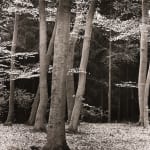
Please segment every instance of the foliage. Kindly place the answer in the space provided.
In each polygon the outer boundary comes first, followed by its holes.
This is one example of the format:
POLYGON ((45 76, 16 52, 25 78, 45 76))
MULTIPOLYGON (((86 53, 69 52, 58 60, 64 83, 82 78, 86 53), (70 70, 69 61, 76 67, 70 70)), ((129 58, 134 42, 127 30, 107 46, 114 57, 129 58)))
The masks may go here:
POLYGON ((102 122, 106 121, 108 116, 107 112, 106 112, 100 107, 98 108, 94 106, 90 106, 90 105, 84 103, 83 106, 82 112, 81 115, 81 120, 86 122, 95 123, 102 122))
MULTIPOLYGON (((15 91, 15 101, 16 111, 20 112, 17 110, 21 108, 25 113, 26 111, 29 112, 31 105, 34 99, 34 94, 31 93, 26 91, 27 90, 17 89, 15 91)), ((0 120, 3 121, 4 121, 5 118, 7 114, 8 110, 9 93, 10 92, 5 89, 1 91, 0 100, 0 120)), ((23 113, 22 116, 23 118, 23 113)), ((16 120, 19 121, 21 120, 16 120)), ((24 119, 26 119, 25 117, 24 119)))

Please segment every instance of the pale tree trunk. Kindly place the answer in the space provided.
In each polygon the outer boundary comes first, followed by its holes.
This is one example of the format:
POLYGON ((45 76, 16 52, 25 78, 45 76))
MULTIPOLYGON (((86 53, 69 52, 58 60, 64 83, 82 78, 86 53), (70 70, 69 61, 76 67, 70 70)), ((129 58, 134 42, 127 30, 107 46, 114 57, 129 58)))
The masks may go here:
MULTIPOLYGON (((80 24, 82 16, 78 9, 80 8, 77 3, 77 10, 74 26, 72 33, 71 31, 70 41, 70 45, 69 50, 67 56, 67 71, 68 71, 73 68, 74 60, 74 53, 76 44, 78 37, 78 36, 80 29, 80 24)), ((69 73, 67 76, 66 81, 66 90, 67 102, 67 106, 68 120, 68 124, 70 121, 72 112, 74 104, 74 95, 73 97, 75 91, 74 86, 74 75, 73 73, 69 73)), ((75 1, 77 2, 79 1, 75 1)))
POLYGON ((111 72, 112 68, 111 70, 112 64, 111 54, 112 52, 112 47, 111 36, 111 32, 110 30, 110 35, 109 48, 109 78, 108 91, 108 121, 110 124, 111 120, 111 84, 112 80, 111 82, 112 79, 111 72))
MULTIPOLYGON (((39 85, 38 87, 35 98, 34 99, 34 103, 33 101, 32 107, 29 118, 27 124, 30 125, 34 125, 36 116, 36 113, 39 105, 40 97, 40 92, 39 85)), ((56 22, 53 30, 52 36, 50 40, 48 50, 46 55, 47 67, 47 73, 48 71, 49 65, 52 61, 52 60, 54 45, 55 32, 56 28, 56 22)))
POLYGON ((147 66, 147 54, 148 46, 147 41, 148 43, 147 39, 148 33, 147 28, 147 24, 146 26, 147 22, 148 12, 148 2, 147 4, 146 0, 142 0, 142 23, 140 31, 141 29, 141 34, 140 51, 140 63, 139 70, 138 87, 139 104, 139 113, 140 111, 139 120, 139 125, 143 125, 144 123, 144 94, 146 78, 147 66))
POLYGON ((65 95, 66 73, 67 75, 66 68, 66 56, 68 51, 69 45, 70 22, 70 13, 71 1, 69 0, 60 0, 59 3, 57 15, 57 23, 55 40, 54 45, 54 55, 53 64, 52 81, 51 98, 50 111, 48 127, 47 143, 46 144, 43 148, 43 150, 58 150, 56 149, 63 150, 69 150, 69 147, 67 146, 65 132, 65 116, 66 104, 65 95))
POLYGON ((149 93, 150 79, 150 63, 149 66, 147 77, 145 88, 144 99, 144 127, 148 127, 149 125, 149 120, 148 111, 148 107, 149 93))
POLYGON ((39 46, 40 52, 40 82, 39 86, 40 90, 40 100, 36 115, 35 123, 34 126, 34 130, 39 131, 45 131, 46 127, 45 125, 46 121, 46 114, 48 99, 48 93, 47 76, 47 64, 46 60, 47 42, 47 27, 46 23, 45 8, 45 0, 39 0, 39 5, 40 23, 40 42, 39 46))
POLYGON ((15 103, 14 94, 15 86, 14 75, 11 73, 14 71, 15 67, 15 52, 17 43, 18 29, 19 16, 16 12, 15 14, 15 18, 14 27, 13 37, 11 51, 11 67, 10 82, 10 90, 9 105, 9 109, 7 119, 5 123, 5 125, 11 125, 13 123, 14 119, 14 107, 15 103))
POLYGON ((69 125, 68 130, 75 132, 76 132, 78 127, 78 123, 80 115, 82 104, 83 96, 85 91, 86 77, 86 70, 88 62, 89 53, 90 45, 92 30, 92 23, 96 7, 96 1, 94 0, 92 0, 90 6, 89 11, 87 15, 87 20, 85 29, 85 33, 83 45, 82 54, 79 70, 79 77, 78 86, 75 98, 75 102, 74 107, 72 113, 71 119, 69 125))

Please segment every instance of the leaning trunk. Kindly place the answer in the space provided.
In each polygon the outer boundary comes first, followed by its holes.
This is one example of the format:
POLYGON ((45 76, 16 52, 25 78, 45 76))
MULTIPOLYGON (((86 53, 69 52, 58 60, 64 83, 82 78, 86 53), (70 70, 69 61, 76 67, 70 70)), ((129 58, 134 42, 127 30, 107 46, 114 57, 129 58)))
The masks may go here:
POLYGON ((57 23, 55 40, 54 45, 54 54, 53 65, 52 80, 51 99, 51 103, 49 119, 48 128, 47 143, 44 147, 43 150, 54 150, 58 149, 61 150, 65 150, 69 149, 66 143, 65 130, 65 112, 66 108, 65 91, 66 71, 66 57, 69 46, 69 42, 70 24, 70 10, 71 4, 70 0, 60 0, 59 3, 58 11, 57 16, 57 23))
POLYGON ((46 129, 45 125, 46 121, 46 111, 47 107, 48 99, 47 76, 47 65, 46 60, 47 42, 47 32, 45 10, 45 1, 43 0, 39 0, 39 5, 40 23, 40 49, 40 82, 39 86, 40 88, 40 100, 36 116, 35 122, 34 129, 38 131, 42 131, 46 129))
MULTIPOLYGON (((77 10, 76 17, 73 30, 71 33, 70 40, 70 45, 69 50, 67 56, 67 71, 69 71, 73 68, 74 60, 74 53, 76 44, 78 37, 78 35, 80 30, 80 26, 81 16, 82 18, 81 14, 77 14, 79 13, 78 6, 77 4, 77 10)), ((68 120, 68 124, 70 121, 72 112, 74 104, 74 91, 75 93, 74 84, 74 75, 71 71, 69 74, 68 72, 68 75, 66 79, 66 88, 67 104, 68 120)))
POLYGON ((38 87, 35 98, 34 99, 34 103, 33 101, 32 107, 29 118, 27 124, 30 125, 34 125, 37 111, 39 105, 40 97, 40 92, 39 85, 38 87))
POLYGON ((88 62, 89 53, 90 45, 92 30, 92 23, 95 11, 96 6, 95 8, 96 1, 94 0, 92 0, 91 3, 87 17, 87 21, 85 29, 85 33, 83 45, 82 54, 79 70, 79 77, 78 86, 75 98, 75 102, 74 107, 72 113, 70 124, 68 129, 75 132, 77 131, 78 123, 81 109, 82 105, 83 96, 85 91, 86 77, 86 70, 88 62))
MULTIPOLYGON (((40 92, 39 85, 38 87, 34 101, 32 105, 32 107, 31 111, 30 116, 27 123, 29 125, 34 125, 36 116, 36 113, 39 105, 40 97, 40 92)), ((46 64, 47 71, 48 73, 49 65, 50 63, 51 65, 52 60, 54 45, 55 32, 56 28, 56 24, 55 22, 55 26, 53 30, 52 37, 51 37, 48 49, 46 56, 46 62, 47 60, 46 64)))
POLYGON ((9 109, 7 119, 5 123, 5 125, 7 125, 12 124, 12 123, 14 120, 14 107, 15 101, 14 96, 15 84, 13 72, 15 68, 15 52, 17 43, 18 29, 18 23, 19 17, 17 13, 15 13, 15 19, 14 28, 13 37, 11 51, 11 67, 10 82, 10 90, 9 105, 9 109))
POLYGON ((144 94, 146 78, 147 66, 147 54, 148 46, 147 41, 148 43, 147 38, 148 34, 147 29, 147 25, 146 27, 148 15, 148 6, 147 8, 148 2, 147 4, 146 0, 142 0, 142 24, 140 30, 141 28, 141 40, 140 45, 141 43, 140 48, 140 61, 139 72, 138 85, 139 107, 140 116, 139 117, 139 124, 142 125, 144 124, 144 94))
POLYGON ((148 105, 149 93, 150 79, 150 64, 149 67, 147 77, 145 88, 144 99, 144 127, 148 127, 149 126, 149 122, 148 109, 148 105))

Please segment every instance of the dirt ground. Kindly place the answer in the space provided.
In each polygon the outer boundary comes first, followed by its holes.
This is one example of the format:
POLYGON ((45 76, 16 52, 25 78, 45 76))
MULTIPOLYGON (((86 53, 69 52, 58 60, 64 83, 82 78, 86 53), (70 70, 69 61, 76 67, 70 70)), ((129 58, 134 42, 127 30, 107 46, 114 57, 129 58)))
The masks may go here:
MULTIPOLYGON (((142 127, 135 126, 134 124, 107 124, 101 123, 103 124, 97 124, 81 123, 80 127, 79 128, 79 133, 75 134, 68 134, 67 132, 67 142, 71 150, 150 150, 150 128, 146 129, 142 127)), ((16 124, 12 126, 8 127, 1 124, 0 125, 0 150, 32 150, 30 149, 35 147, 34 146, 38 147, 42 147, 45 144, 46 140, 46 134, 44 133, 33 133, 32 131, 32 127, 28 127, 30 126, 16 124)))

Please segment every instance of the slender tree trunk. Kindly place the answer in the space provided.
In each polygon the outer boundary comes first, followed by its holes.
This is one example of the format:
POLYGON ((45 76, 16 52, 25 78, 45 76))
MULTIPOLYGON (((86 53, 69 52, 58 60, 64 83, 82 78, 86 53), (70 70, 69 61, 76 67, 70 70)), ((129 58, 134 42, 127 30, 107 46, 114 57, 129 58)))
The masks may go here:
POLYGON ((39 5, 40 23, 40 45, 39 43, 40 49, 40 82, 39 86, 40 90, 40 100, 37 112, 35 121, 34 130, 39 131, 45 131, 46 127, 45 125, 46 121, 46 112, 48 100, 48 93, 47 76, 47 64, 46 60, 47 42, 47 27, 46 23, 45 8, 45 0, 39 0, 39 5))
POLYGON ((148 110, 148 106, 149 94, 150 80, 150 64, 149 67, 147 77, 145 88, 144 99, 144 127, 148 127, 149 125, 149 121, 148 110))
POLYGON ((109 84, 108 89, 108 121, 110 124, 111 120, 111 89, 112 91, 111 86, 111 81, 112 83, 111 79, 112 81, 111 77, 112 79, 111 73, 112 59, 111 60, 112 47, 111 36, 111 32, 110 30, 110 35, 109 48, 109 82, 108 86, 109 84))
MULTIPOLYGON (((70 45, 69 50, 67 56, 67 71, 68 71, 73 68, 74 59, 74 55, 75 47, 78 37, 78 36, 80 29, 80 25, 79 25, 81 20, 81 16, 82 17, 78 9, 79 9, 78 6, 79 7, 77 3, 77 9, 76 17, 73 30, 71 33, 70 40, 70 45)), ((74 75, 73 73, 69 73, 66 79, 66 90, 67 102, 68 118, 68 124, 70 121, 72 112, 74 104, 74 98, 73 96, 75 91, 74 86, 74 75)))
POLYGON ((78 86, 76 94, 74 107, 72 113, 71 119, 68 130, 75 132, 77 131, 79 118, 81 110, 83 97, 85 91, 86 77, 86 70, 88 62, 89 52, 90 47, 90 43, 92 31, 92 23, 96 7, 96 1, 94 0, 92 0, 91 3, 87 17, 87 21, 85 29, 85 33, 83 45, 82 54, 79 70, 79 77, 78 86))
POLYGON ((48 128, 47 143, 43 148, 43 150, 69 150, 69 147, 67 146, 65 132, 65 118, 66 102, 65 97, 66 77, 66 73, 67 75, 66 68, 66 56, 68 51, 69 45, 70 22, 70 13, 71 1, 69 0, 60 0, 57 15, 57 23, 55 40, 54 45, 54 56, 53 65, 52 80, 51 99, 51 103, 49 119, 48 128))
MULTIPOLYGON (((30 116, 27 123, 29 125, 34 125, 36 116, 36 114, 39 104, 40 98, 40 94, 39 85, 38 87, 34 101, 32 105, 32 107, 31 111, 30 116)), ((50 63, 51 65, 53 55, 54 43, 55 36, 56 26, 56 22, 55 24, 51 38, 49 44, 46 56, 46 61, 47 65, 46 69, 47 67, 47 71, 48 73, 49 65, 50 63)))
POLYGON ((146 78, 147 66, 147 48, 148 50, 147 38, 148 34, 147 27, 146 23, 147 25, 148 12, 148 8, 147 6, 148 4, 146 0, 142 0, 142 17, 141 34, 141 40, 140 44, 141 42, 140 49, 140 63, 139 70, 138 87, 139 103, 139 109, 140 113, 139 120, 139 125, 144 125, 144 94, 146 78))
POLYGON ((16 12, 15 14, 15 18, 14 27, 13 37, 11 51, 11 67, 10 82, 10 90, 9 105, 9 109, 7 119, 5 123, 5 125, 11 125, 13 123, 14 119, 14 107, 15 103, 14 94, 15 86, 14 75, 11 73, 14 71, 15 67, 15 52, 17 43, 18 29, 19 16, 16 12))

